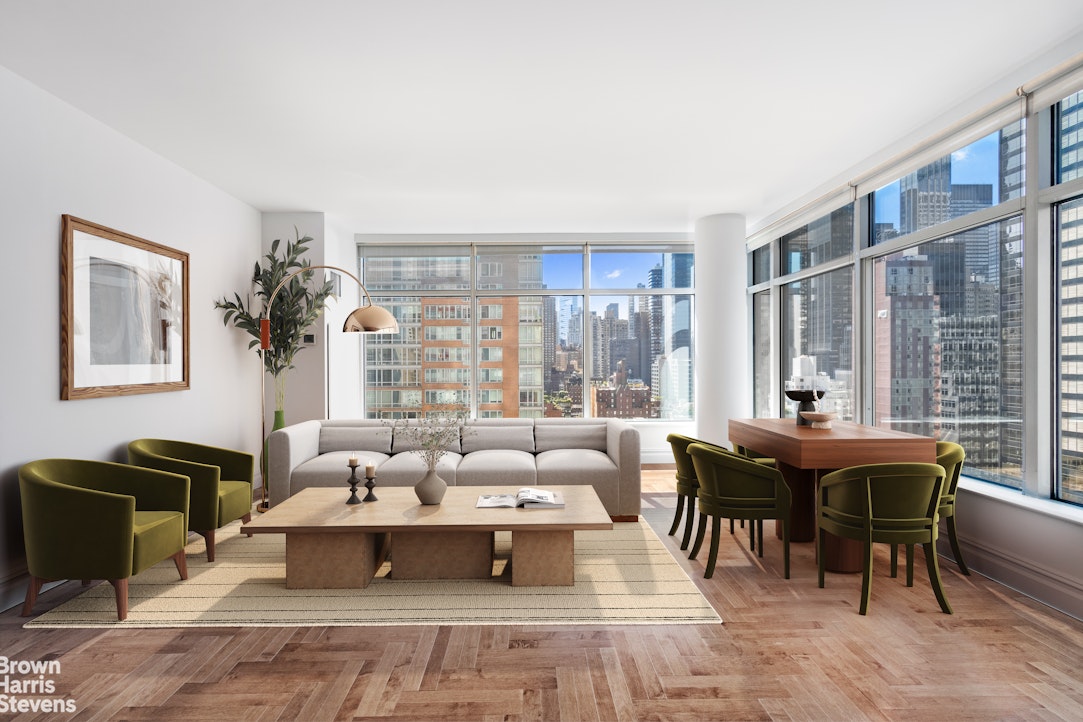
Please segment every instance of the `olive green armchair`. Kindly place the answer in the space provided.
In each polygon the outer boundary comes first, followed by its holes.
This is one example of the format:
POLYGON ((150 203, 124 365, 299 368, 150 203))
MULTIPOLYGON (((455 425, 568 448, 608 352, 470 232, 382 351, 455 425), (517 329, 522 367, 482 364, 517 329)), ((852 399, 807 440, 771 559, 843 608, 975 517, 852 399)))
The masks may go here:
POLYGON ((58 579, 107 580, 114 586, 118 619, 125 620, 128 610, 128 578, 171 557, 183 581, 187 578, 185 550, 190 480, 185 476, 110 462, 68 459, 44 459, 27 463, 18 469, 27 563, 31 577, 21 615, 29 616, 43 584, 58 579))
POLYGON ((692 459, 698 480, 699 525, 689 560, 696 557, 704 540, 707 517, 712 519, 711 545, 704 578, 712 578, 717 559, 720 518, 736 519, 749 520, 753 551, 758 534, 759 556, 763 558, 763 519, 774 519, 781 525, 783 546, 784 576, 790 579, 790 517, 792 500, 790 490, 778 470, 733 452, 712 445, 693 443, 687 450, 692 459))
POLYGON ((818 532, 819 588, 825 585, 825 556, 822 552, 826 533, 863 542, 864 548, 860 615, 867 614, 870 598, 873 561, 873 543, 902 544, 911 549, 916 543, 923 546, 930 582, 943 613, 953 613, 943 589, 935 545, 938 535, 938 508, 947 473, 939 464, 906 462, 861 465, 838 470, 821 477, 818 498, 818 532))
POLYGON ((215 530, 237 519, 250 522, 253 498, 254 455, 245 452, 188 442, 145 438, 128 443, 128 455, 130 464, 186 475, 191 479, 191 494, 187 529, 205 537, 208 561, 213 563, 215 555, 215 530))

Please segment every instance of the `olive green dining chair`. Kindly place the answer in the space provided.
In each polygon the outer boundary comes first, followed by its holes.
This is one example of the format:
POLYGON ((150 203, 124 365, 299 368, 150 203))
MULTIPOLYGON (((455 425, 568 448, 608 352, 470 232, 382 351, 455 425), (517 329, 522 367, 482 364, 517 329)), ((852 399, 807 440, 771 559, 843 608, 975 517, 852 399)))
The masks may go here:
MULTIPOLYGON (((688 548, 694 523, 696 502, 699 486, 693 462, 687 451, 689 445, 695 443, 704 444, 723 451, 728 451, 723 448, 698 439, 675 433, 670 433, 666 439, 670 443, 676 466, 676 481, 677 505, 674 518, 668 534, 671 536, 675 535, 683 517, 686 523, 680 549, 684 551, 688 548)), ((730 519, 730 533, 734 533, 734 521, 730 519)), ((740 520, 743 528, 745 520, 740 520)))
MULTIPOLYGON (((936 462, 944 468, 947 474, 945 491, 942 493, 938 510, 940 518, 945 520, 948 537, 955 561, 961 572, 969 577, 970 572, 962 556, 956 529, 956 497, 962 465, 965 459, 965 451, 961 445, 948 441, 936 441, 936 462)), ((907 547, 907 586, 913 586, 913 545, 907 547)), ((897 560, 898 548, 896 544, 891 546, 891 568, 893 578, 897 573, 897 560)))
POLYGON ((130 464, 186 475, 191 479, 191 497, 187 529, 205 537, 208 562, 213 562, 215 557, 215 531, 236 519, 250 522, 253 499, 254 456, 246 452, 182 441, 145 438, 128 443, 128 455, 130 464))
POLYGON ((185 550, 190 481, 186 476, 111 462, 71 459, 43 459, 23 464, 18 472, 27 563, 31 577, 21 615, 29 617, 44 582, 77 578, 85 583, 97 579, 107 580, 114 586, 118 620, 125 620, 128 612, 128 578, 166 559, 172 559, 182 580, 187 579, 185 550))
POLYGON ((695 504, 699 486, 692 460, 687 451, 688 446, 698 441, 694 438, 674 433, 667 435, 667 441, 671 446, 676 468, 676 482, 677 504, 674 518, 668 533, 671 536, 675 535, 683 517, 685 522, 685 529, 680 548, 685 551, 690 543, 695 511, 695 504))
POLYGON ((750 520, 750 536, 758 538, 758 555, 763 558, 763 519, 774 519, 782 525, 784 576, 790 578, 790 527, 791 493, 780 472, 776 469, 715 446, 695 443, 688 447, 700 486, 698 493, 699 522, 696 539, 688 559, 695 559, 702 545, 705 535, 707 518, 712 520, 711 546, 704 576, 711 579, 716 565, 721 518, 728 518, 731 522, 735 519, 750 520))
POLYGON ((818 580, 820 588, 825 587, 825 557, 823 551, 826 533, 863 542, 864 546, 860 614, 867 614, 870 598, 874 543, 922 545, 933 590, 943 612, 952 614, 942 586, 935 546, 938 534, 938 507, 947 474, 940 464, 906 462, 854 466, 829 473, 821 478, 818 496, 817 523, 818 580))

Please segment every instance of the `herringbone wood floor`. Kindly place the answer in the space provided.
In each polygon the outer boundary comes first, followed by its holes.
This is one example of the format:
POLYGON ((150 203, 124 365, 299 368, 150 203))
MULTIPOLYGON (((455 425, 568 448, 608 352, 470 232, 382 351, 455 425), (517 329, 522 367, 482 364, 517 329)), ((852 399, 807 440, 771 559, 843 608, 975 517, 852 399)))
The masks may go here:
MULTIPOLYGON (((860 575, 829 575, 826 590, 817 587, 812 544, 794 544, 792 579, 781 578, 781 544, 767 533, 763 560, 747 552, 747 532, 723 533, 718 567, 712 580, 701 579, 707 548, 697 561, 687 561, 676 540, 665 535, 672 516, 671 470, 644 471, 644 513, 725 620, 725 625, 556 627, 483 626, 138 630, 22 630, 17 608, 0 615, 0 655, 19 660, 57 659, 61 665, 53 696, 75 699, 75 719, 356 720, 1083 720, 1083 624, 979 576, 965 577, 946 559, 941 567, 954 615, 941 614, 929 586, 919 550, 914 588, 887 576, 887 549, 877 552, 870 615, 857 615, 860 575)), ((79 591, 76 584, 44 594, 40 611, 79 591)), ((8 719, 62 719, 66 716, 25 713, 8 719)))

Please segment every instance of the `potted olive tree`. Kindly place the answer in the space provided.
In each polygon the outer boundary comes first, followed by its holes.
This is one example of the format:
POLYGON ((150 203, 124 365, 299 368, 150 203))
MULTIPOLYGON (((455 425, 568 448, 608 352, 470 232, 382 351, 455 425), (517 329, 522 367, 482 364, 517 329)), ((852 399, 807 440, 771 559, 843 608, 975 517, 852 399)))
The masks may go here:
POLYGON ((284 256, 277 256, 281 239, 273 240, 270 251, 255 266, 252 278, 255 289, 256 301, 249 296, 244 299, 236 292, 232 301, 225 297, 215 301, 215 307, 224 311, 224 324, 232 324, 254 337, 249 346, 259 352, 260 338, 260 316, 263 311, 270 322, 270 348, 263 353, 264 371, 271 374, 274 380, 275 395, 274 430, 284 426, 285 377, 293 365, 295 356, 302 348, 303 336, 320 315, 328 299, 333 293, 333 284, 329 280, 313 287, 308 286, 314 272, 300 273, 291 279, 274 295, 273 306, 266 310, 266 305, 276 289, 287 276, 311 265, 308 259, 302 257, 313 239, 309 236, 301 237, 295 228, 298 237, 294 242, 287 241, 284 256))

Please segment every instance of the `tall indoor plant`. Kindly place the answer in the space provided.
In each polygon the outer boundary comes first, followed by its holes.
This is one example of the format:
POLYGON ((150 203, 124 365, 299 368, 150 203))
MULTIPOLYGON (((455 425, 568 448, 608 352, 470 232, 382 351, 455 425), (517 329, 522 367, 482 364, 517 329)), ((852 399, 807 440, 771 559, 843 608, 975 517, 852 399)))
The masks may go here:
POLYGON ((313 272, 300 273, 279 290, 270 309, 265 306, 277 286, 290 274, 311 265, 310 261, 303 257, 313 239, 309 236, 301 237, 296 229, 297 240, 287 241, 284 256, 278 256, 281 239, 274 240, 268 253, 255 265, 252 278, 256 299, 249 297, 243 299, 237 292, 233 301, 225 297, 215 301, 215 307, 224 311, 223 324, 232 323, 252 336, 249 347, 259 351, 261 312, 270 320, 270 349, 263 353, 264 371, 271 374, 274 380, 275 396, 274 429, 284 426, 285 383, 288 371, 292 369, 295 356, 302 348, 303 335, 317 319, 334 290, 331 280, 310 288, 313 272))

